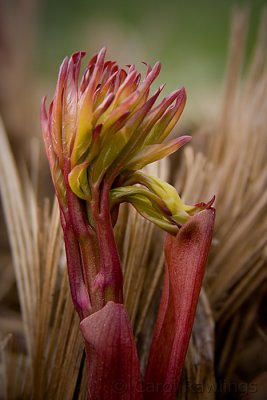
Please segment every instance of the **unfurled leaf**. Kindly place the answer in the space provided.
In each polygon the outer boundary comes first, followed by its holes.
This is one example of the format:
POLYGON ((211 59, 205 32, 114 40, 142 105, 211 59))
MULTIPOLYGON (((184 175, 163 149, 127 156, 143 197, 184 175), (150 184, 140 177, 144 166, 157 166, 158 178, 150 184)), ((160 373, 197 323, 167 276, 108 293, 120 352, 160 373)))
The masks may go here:
POLYGON ((111 207, 122 202, 127 202, 131 203, 142 216, 149 220, 156 225, 170 233, 174 234, 177 233, 178 227, 172 220, 172 215, 170 211, 163 200, 158 196, 154 193, 148 190, 141 187, 135 186, 128 186, 110 190, 110 201, 111 207))
MULTIPOLYGON (((158 122, 170 105, 174 102, 176 98, 180 96, 180 94, 181 90, 177 90, 172 93, 166 97, 155 107, 149 112, 144 121, 145 128, 151 130, 153 130, 153 128, 157 122, 158 122)), ((149 134, 144 141, 144 145, 154 144, 152 143, 154 142, 149 142, 149 134)))
POLYGON ((176 98, 175 104, 171 104, 160 119, 156 122, 151 131, 147 136, 143 145, 147 145, 157 143, 162 143, 165 138, 166 138, 178 121, 182 113, 185 106, 186 100, 186 93, 184 88, 179 90, 179 94, 176 98))
POLYGON ((177 151, 178 149, 191 140, 191 136, 182 136, 167 143, 160 144, 150 145, 146 147, 134 156, 125 166, 125 170, 138 170, 143 168, 144 166, 159 160, 177 151))

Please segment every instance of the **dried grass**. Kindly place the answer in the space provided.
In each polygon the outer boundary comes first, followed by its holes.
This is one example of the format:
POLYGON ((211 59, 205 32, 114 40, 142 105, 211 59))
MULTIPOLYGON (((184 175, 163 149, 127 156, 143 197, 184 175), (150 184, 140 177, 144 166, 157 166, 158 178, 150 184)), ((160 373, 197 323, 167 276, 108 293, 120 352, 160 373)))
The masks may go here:
POLYGON ((205 200, 215 193, 217 214, 214 241, 205 282, 205 287, 211 307, 216 326, 216 370, 217 378, 237 382, 247 381, 259 373, 261 368, 267 368, 266 347, 266 320, 261 329, 261 307, 267 288, 266 248, 267 242, 267 171, 266 156, 267 134, 267 8, 262 14, 258 37, 251 63, 244 74, 243 64, 248 22, 248 11, 236 11, 233 16, 228 68, 220 113, 214 124, 203 128, 197 133, 199 142, 204 144, 205 148, 202 153, 194 152, 191 147, 185 150, 186 170, 177 177, 177 186, 182 187, 184 200, 194 202, 201 198, 205 200), (249 349, 257 343, 253 358, 249 353, 249 349), (262 338, 258 333, 260 328, 262 338))

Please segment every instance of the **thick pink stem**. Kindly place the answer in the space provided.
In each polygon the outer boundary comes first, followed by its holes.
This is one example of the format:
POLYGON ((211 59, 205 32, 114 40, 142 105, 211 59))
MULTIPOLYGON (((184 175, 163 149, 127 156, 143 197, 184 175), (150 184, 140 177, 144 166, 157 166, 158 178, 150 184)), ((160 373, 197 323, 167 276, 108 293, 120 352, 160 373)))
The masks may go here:
POLYGON ((215 216, 215 210, 211 208, 203 211, 193 217, 183 226, 175 237, 168 234, 165 243, 166 268, 164 284, 160 307, 154 333, 144 380, 145 400, 174 400, 181 375, 192 329, 195 313, 211 242, 215 216))

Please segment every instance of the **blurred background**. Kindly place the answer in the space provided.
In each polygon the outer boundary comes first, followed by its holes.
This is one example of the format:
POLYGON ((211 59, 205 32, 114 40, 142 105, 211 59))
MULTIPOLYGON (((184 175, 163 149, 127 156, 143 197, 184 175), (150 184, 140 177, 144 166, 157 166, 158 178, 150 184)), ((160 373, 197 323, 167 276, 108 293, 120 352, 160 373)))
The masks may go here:
POLYGON ((41 97, 46 94, 51 98, 53 92, 60 63, 64 57, 78 50, 85 50, 89 57, 103 46, 108 47, 108 57, 118 60, 122 64, 136 63, 139 67, 143 60, 152 64, 159 59, 162 63, 161 83, 166 82, 166 92, 185 85, 188 95, 188 102, 182 122, 194 127, 200 117, 209 119, 218 105, 226 63, 227 46, 229 34, 230 11, 235 7, 250 7, 251 20, 247 53, 250 53, 254 40, 260 12, 265 0, 235 1, 228 0, 220 1, 207 0, 199 1, 172 0, 162 1, 153 0, 128 2, 123 0, 111 1, 71 0, 0 0, 0 111, 11 140, 20 144, 19 148, 27 151, 29 144, 24 137, 40 137, 39 116, 39 106, 41 97))

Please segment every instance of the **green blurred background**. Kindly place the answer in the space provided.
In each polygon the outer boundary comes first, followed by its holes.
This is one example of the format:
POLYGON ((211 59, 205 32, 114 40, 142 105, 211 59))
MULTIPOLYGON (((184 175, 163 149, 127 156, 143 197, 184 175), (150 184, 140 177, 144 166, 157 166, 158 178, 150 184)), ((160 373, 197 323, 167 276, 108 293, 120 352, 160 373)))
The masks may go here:
POLYGON ((56 1, 48 0, 43 3, 40 20, 40 28, 38 38, 38 52, 36 60, 36 70, 41 73, 44 78, 55 80, 59 64, 65 55, 79 49, 86 50, 90 55, 103 46, 108 46, 108 56, 117 60, 122 64, 129 63, 139 64, 143 60, 153 63, 157 60, 162 60, 162 69, 161 80, 167 83, 166 92, 182 85, 186 86, 188 94, 188 113, 192 109, 193 113, 205 111, 207 106, 216 103, 226 65, 231 11, 234 7, 249 7, 251 11, 248 52, 251 47, 255 37, 260 11, 266 1, 260 0, 243 1, 221 0, 186 1, 172 0, 159 1, 147 0, 137 0, 129 2, 124 0, 110 1, 106 0, 102 1, 82 0, 71 1, 61 0, 56 1), (210 98, 208 105, 203 96, 210 98))

